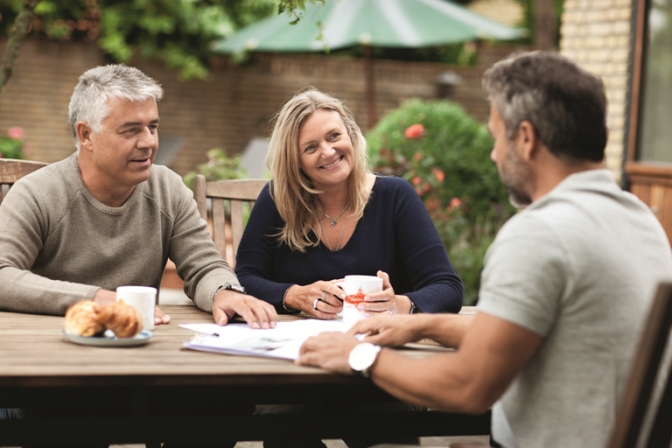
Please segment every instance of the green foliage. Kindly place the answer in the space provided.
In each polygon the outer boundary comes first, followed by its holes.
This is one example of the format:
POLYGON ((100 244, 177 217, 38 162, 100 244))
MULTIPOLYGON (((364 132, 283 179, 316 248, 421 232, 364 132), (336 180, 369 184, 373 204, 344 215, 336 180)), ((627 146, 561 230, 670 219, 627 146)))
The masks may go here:
POLYGON ((456 104, 445 101, 423 101, 415 99, 407 102, 400 108, 387 114, 367 136, 370 157, 376 172, 402 177, 409 181, 423 201, 449 254, 456 271, 461 277, 465 286, 465 304, 473 303, 477 297, 484 254, 499 228, 513 212, 508 200, 508 195, 499 178, 496 166, 489 157, 492 146, 492 140, 484 125, 478 123, 456 104))
POLYGON ((0 136, 0 158, 20 159, 24 159, 24 153, 23 130, 18 127, 11 127, 5 136, 0 136))
MULTIPOLYGON (((280 4, 287 3, 287 0, 60 0, 42 0, 36 7, 31 34, 36 37, 58 40, 95 41, 104 52, 117 62, 127 62, 136 54, 151 58, 155 57, 164 61, 168 67, 178 69, 182 79, 207 77, 212 43, 242 27, 259 20, 273 13, 280 4)), ((21 7, 22 0, 0 0, 0 31, 6 33, 21 7)))
POLYGON ((194 182, 197 174, 203 174, 207 181, 212 181, 232 179, 242 179, 247 177, 247 172, 241 164, 241 160, 240 156, 229 157, 223 149, 217 148, 207 151, 208 162, 198 166, 197 170, 187 173, 183 179, 186 185, 193 190, 194 182))
POLYGON ((292 20, 289 22, 292 26, 298 23, 302 17, 302 11, 304 11, 306 3, 315 3, 319 2, 325 5, 325 0, 280 0, 278 6, 278 14, 286 13, 292 20))

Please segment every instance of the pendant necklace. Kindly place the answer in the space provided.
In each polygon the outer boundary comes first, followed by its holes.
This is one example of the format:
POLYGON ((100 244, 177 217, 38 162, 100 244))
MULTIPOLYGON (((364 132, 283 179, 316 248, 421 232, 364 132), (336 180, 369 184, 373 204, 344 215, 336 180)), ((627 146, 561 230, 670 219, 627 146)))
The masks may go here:
POLYGON ((330 221, 330 227, 333 228, 337 223, 337 219, 339 219, 350 205, 349 201, 344 208, 336 217, 332 217, 322 210, 321 206, 318 205, 318 207, 325 217, 329 219, 330 221))
MULTIPOLYGON (((350 214, 348 213, 346 216, 344 224, 340 234, 336 249, 334 250, 338 251, 340 249, 341 243, 348 220, 350 214)), ((319 223, 322 233, 325 237, 325 241, 327 246, 330 251, 333 251, 329 243, 326 233, 322 224, 322 220, 320 218, 319 223)), ((342 215, 345 211, 345 208, 339 215, 336 219, 342 215)), ((349 211, 349 203, 346 207, 349 211)), ((331 219, 331 217, 327 217, 331 219)), ((335 223, 335 219, 333 222, 335 223)))

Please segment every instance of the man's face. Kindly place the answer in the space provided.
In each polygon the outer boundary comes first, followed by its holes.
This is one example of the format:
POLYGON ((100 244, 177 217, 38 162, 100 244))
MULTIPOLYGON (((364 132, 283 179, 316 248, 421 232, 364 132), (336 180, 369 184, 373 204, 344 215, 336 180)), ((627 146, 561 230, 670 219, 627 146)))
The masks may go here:
POLYGON ((500 177, 509 194, 510 200, 514 206, 521 208, 530 204, 532 199, 529 193, 529 187, 534 179, 534 175, 530 167, 521 160, 518 155, 516 145, 516 140, 510 140, 507 138, 505 125, 495 105, 491 103, 490 114, 488 124, 488 129, 494 140, 494 145, 490 156, 497 166, 500 177))
POLYGON ((158 133, 159 117, 156 102, 152 98, 142 101, 133 102, 112 96, 108 101, 109 114, 102 122, 102 128, 99 134, 91 133, 91 157, 96 170, 96 175, 100 176, 113 188, 132 187, 148 179, 158 148, 158 133))

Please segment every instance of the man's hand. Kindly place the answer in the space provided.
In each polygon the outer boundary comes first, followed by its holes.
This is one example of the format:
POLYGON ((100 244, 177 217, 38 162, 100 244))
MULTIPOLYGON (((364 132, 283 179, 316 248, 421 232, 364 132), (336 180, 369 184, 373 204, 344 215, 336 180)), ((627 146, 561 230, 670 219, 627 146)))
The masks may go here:
POLYGON ((297 364, 314 366, 344 374, 353 374, 348 362, 350 352, 354 347, 360 343, 355 337, 338 332, 323 332, 317 336, 307 339, 301 347, 299 357, 296 361, 297 364))
POLYGON ((277 314, 275 308, 266 302, 255 298, 255 297, 229 290, 222 290, 215 296, 212 310, 213 318, 218 325, 226 325, 233 316, 237 314, 241 316, 247 322, 250 327, 257 329, 262 328, 267 329, 276 327, 277 321, 277 314))
POLYGON ((425 316, 417 315, 381 315, 358 321, 348 330, 347 334, 354 336, 359 335, 365 335, 364 341, 380 345, 393 346, 401 346, 409 342, 413 342, 422 339, 421 331, 422 327, 421 322, 425 316))
POLYGON ((170 323, 171 317, 162 310, 157 306, 155 308, 155 315, 154 322, 155 320, 155 325, 168 324, 170 323))

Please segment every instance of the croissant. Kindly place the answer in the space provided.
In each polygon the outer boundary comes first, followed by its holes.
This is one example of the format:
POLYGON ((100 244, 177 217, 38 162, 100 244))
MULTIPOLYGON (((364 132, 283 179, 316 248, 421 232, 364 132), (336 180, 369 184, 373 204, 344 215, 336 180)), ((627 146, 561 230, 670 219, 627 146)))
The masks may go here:
POLYGON ((99 315, 100 322, 107 328, 113 331, 118 338, 125 338, 132 337, 139 333, 142 329, 142 319, 140 313, 133 307, 128 305, 122 300, 118 300, 117 302, 101 307, 99 315))
POLYGON ((64 326, 66 333, 79 336, 89 337, 102 332, 105 330, 105 325, 99 320, 99 314, 102 307, 97 303, 90 301, 80 301, 70 306, 66 312, 64 326))

